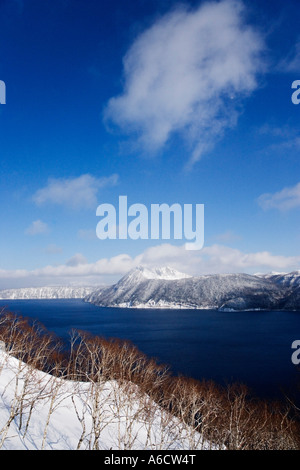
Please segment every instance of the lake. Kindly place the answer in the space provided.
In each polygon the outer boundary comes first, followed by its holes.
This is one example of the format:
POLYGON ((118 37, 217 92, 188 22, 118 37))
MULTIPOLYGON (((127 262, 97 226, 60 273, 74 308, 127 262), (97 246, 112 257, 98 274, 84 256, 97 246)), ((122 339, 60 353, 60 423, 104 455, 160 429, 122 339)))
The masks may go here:
POLYGON ((69 331, 73 328, 84 330, 105 337, 116 337, 130 340, 143 352, 161 362, 168 364, 174 374, 181 374, 199 379, 211 379, 222 384, 235 381, 239 381, 248 385, 257 396, 275 398, 280 396, 282 389, 289 394, 295 392, 297 379, 300 383, 300 373, 291 360, 292 350, 291 345, 294 340, 300 339, 300 312, 264 311, 232 312, 222 312, 214 310, 131 309, 109 308, 101 308, 77 299, 73 300, 0 300, 0 308, 5 306, 11 311, 39 320, 51 331, 64 339, 68 338, 69 331))

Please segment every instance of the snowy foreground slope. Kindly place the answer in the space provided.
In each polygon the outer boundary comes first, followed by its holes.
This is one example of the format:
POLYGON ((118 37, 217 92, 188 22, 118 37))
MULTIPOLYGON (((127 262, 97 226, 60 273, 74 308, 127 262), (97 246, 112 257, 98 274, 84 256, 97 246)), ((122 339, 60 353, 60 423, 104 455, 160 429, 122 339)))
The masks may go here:
POLYGON ((36 370, 32 368, 0 349, 0 449, 9 450, 35 450, 46 449, 50 450, 131 449, 205 449, 210 447, 202 442, 200 434, 181 424, 174 417, 163 411, 146 395, 139 393, 138 387, 129 382, 122 386, 113 380, 101 383, 67 381, 36 370))
POLYGON ((290 274, 272 275, 227 274, 211 275, 205 275, 194 277, 185 275, 169 268, 151 270, 147 268, 139 267, 126 274, 118 283, 112 286, 96 290, 86 297, 85 300, 99 306, 133 308, 190 308, 232 310, 263 309, 270 310, 279 309, 286 310, 291 309, 300 310, 300 275, 298 271, 290 274))

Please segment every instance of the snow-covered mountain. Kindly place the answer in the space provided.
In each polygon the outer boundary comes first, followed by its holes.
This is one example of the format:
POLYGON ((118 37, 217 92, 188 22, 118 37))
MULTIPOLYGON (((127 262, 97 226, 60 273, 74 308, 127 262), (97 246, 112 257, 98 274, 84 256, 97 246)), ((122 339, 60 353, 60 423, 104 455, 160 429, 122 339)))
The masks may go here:
POLYGON ((96 288, 90 287, 38 287, 34 288, 28 288, 12 289, 0 290, 0 299, 7 299, 5 300, 14 299, 63 299, 80 298, 84 298, 92 292, 96 288))
POLYGON ((134 308, 184 308, 236 310, 261 309, 273 310, 278 309, 300 309, 300 295, 295 295, 300 285, 296 279, 290 276, 293 281, 288 282, 288 274, 285 282, 271 276, 260 276, 244 274, 229 274, 207 275, 195 277, 185 275, 167 268, 156 269, 152 270, 139 267, 126 274, 118 283, 112 286, 95 290, 84 299, 98 306, 134 308))
POLYGON ((294 272, 286 273, 274 273, 259 275, 262 277, 266 279, 268 279, 277 284, 286 287, 295 287, 300 286, 300 271, 292 271, 294 272))

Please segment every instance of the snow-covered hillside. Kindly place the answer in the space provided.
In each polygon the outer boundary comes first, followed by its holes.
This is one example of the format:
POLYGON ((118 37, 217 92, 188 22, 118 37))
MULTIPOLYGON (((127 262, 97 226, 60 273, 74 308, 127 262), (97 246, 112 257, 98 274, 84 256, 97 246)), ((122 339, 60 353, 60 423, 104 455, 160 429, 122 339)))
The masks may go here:
POLYGON ((12 289, 0 290, 0 299, 64 299, 79 298, 83 298, 92 293, 95 288, 89 287, 65 287, 44 287, 28 288, 12 289))
POLYGON ((152 269, 140 266, 130 272, 126 276, 127 278, 131 277, 136 279, 141 278, 151 279, 170 280, 174 280, 188 278, 193 277, 187 274, 182 273, 174 269, 167 266, 165 267, 157 267, 152 269))
POLYGON ((157 406, 147 395, 139 393, 137 386, 130 383, 121 385, 114 381, 92 382, 77 382, 61 379, 32 368, 0 349, 0 448, 6 450, 70 450, 81 449, 85 450, 96 449, 182 449, 209 448, 208 444, 203 442, 200 434, 186 426, 157 406))
POLYGON ((207 309, 240 310, 263 309, 271 310, 276 309, 300 309, 300 275, 296 273, 284 276, 285 282, 276 276, 265 276, 242 274, 230 274, 208 275, 194 277, 182 274, 167 268, 156 269, 152 270, 139 267, 126 274, 116 285, 96 290, 86 297, 85 300, 100 306, 112 307, 137 308, 190 308, 207 309))
POLYGON ((273 273, 261 275, 262 278, 268 279, 275 283, 276 283, 285 287, 295 287, 300 286, 300 271, 292 271, 294 272, 286 273, 273 273))

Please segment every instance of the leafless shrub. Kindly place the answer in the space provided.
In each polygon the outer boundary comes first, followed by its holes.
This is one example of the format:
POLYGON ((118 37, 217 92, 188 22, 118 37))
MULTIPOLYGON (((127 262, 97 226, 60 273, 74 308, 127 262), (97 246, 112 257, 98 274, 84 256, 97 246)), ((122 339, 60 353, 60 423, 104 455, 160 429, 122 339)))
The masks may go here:
POLYGON ((254 399, 244 385, 234 384, 223 388, 210 381, 199 381, 185 377, 175 377, 170 374, 167 367, 159 364, 138 350, 131 342, 98 337, 85 332, 73 330, 70 335, 69 350, 63 350, 59 341, 40 324, 8 312, 0 312, 0 340, 8 353, 19 359, 19 369, 15 378, 15 392, 6 421, 0 430, 0 448, 6 439, 11 423, 18 422, 19 430, 26 436, 32 414, 39 400, 48 398, 48 412, 42 439, 42 449, 46 444, 47 434, 51 417, 62 401, 64 381, 74 381, 72 401, 76 415, 82 429, 76 448, 100 449, 103 430, 113 421, 118 425, 117 448, 131 449, 139 445, 138 437, 140 426, 146 428, 146 440, 144 444, 147 448, 166 449, 172 448, 172 443, 181 441, 190 449, 207 448, 237 450, 300 449, 299 410, 291 404, 275 403, 254 399), (52 377, 51 384, 39 383, 35 373, 36 369, 46 372, 52 377), (88 386, 75 397, 76 384, 84 383, 88 386), (154 423, 159 432, 159 438, 153 434, 154 423), (111 385, 110 392, 106 394, 106 385, 109 381, 111 385))

